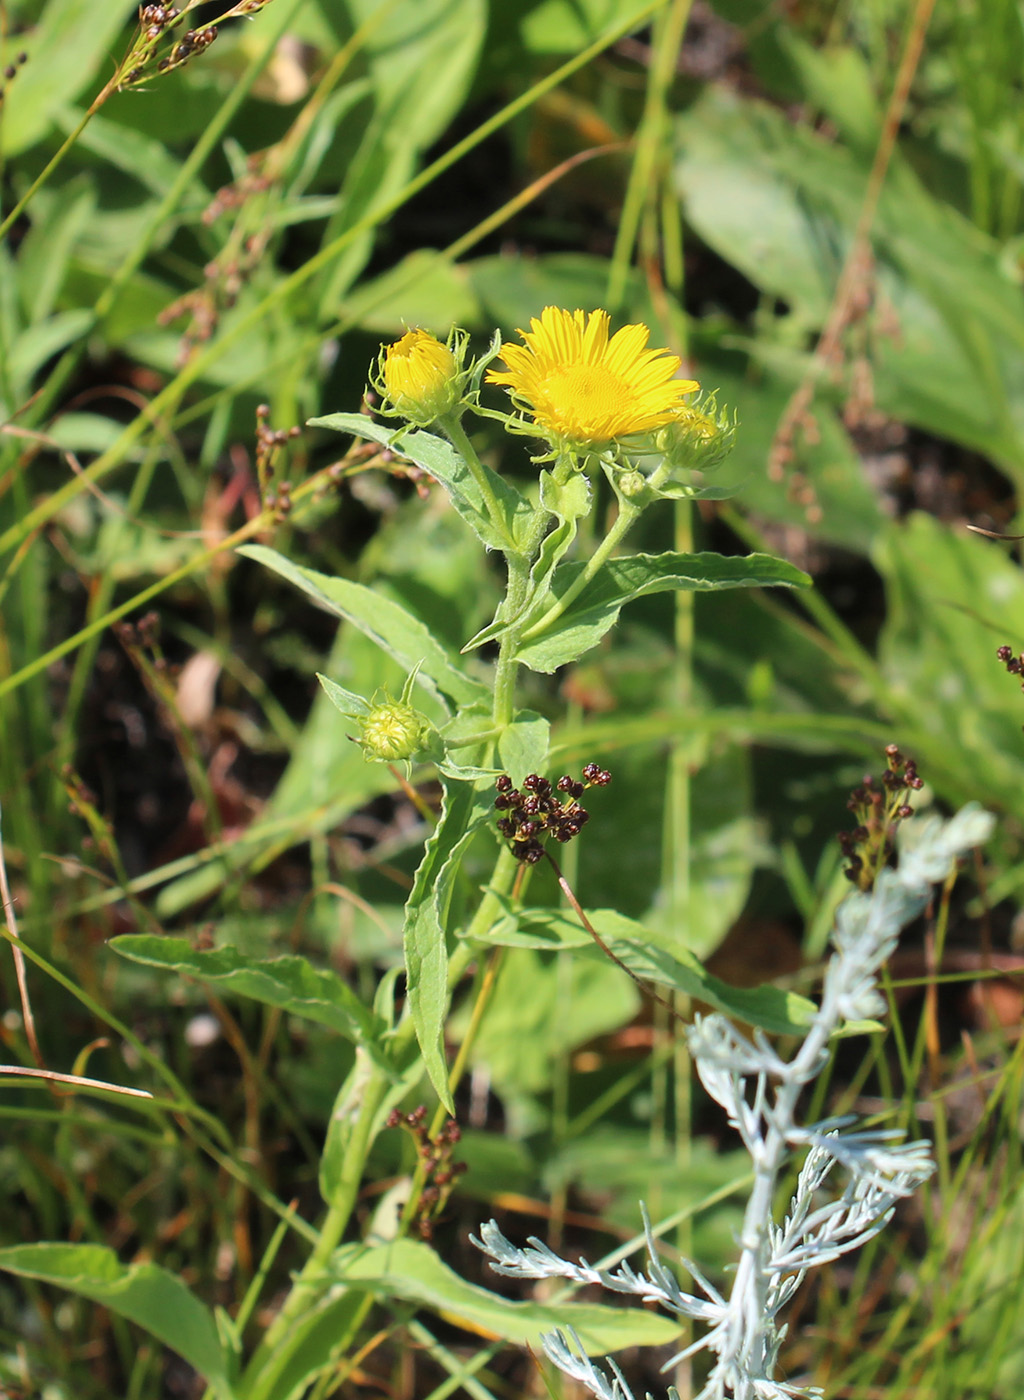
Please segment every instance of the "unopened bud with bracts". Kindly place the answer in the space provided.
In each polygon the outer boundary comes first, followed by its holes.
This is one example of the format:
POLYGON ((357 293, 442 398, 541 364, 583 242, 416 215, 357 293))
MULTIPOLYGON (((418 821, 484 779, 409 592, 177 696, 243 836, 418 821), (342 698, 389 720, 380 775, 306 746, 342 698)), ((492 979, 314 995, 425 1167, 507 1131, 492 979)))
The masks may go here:
POLYGON ((409 705, 396 701, 388 701, 370 708, 369 714, 359 720, 361 731, 361 743, 366 757, 391 762, 410 759, 427 746, 433 727, 426 716, 409 705))
POLYGON ((453 412, 463 395, 466 378, 462 370, 468 340, 464 332, 453 332, 445 344, 425 330, 412 329, 396 342, 383 348, 379 357, 376 374, 371 377, 372 387, 380 394, 382 401, 381 412, 399 417, 416 426, 427 427, 453 412))
POLYGON ((725 407, 719 407, 716 391, 703 395, 693 404, 680 408, 670 422, 658 432, 655 445, 672 466, 680 469, 706 471, 716 466, 728 456, 734 447, 738 424, 736 414, 725 407))

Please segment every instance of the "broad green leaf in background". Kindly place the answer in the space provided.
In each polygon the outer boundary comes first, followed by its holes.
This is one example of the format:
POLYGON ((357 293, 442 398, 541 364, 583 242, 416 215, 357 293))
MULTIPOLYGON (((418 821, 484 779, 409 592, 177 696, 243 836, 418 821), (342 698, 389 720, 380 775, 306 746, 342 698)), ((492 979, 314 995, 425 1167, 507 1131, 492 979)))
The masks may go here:
MULTIPOLYGON (((868 552, 884 516, 878 494, 868 477, 864 463, 841 422, 828 406, 815 412, 817 440, 800 442, 799 469, 810 484, 822 518, 810 524, 805 502, 794 498, 785 485, 769 479, 765 460, 776 429, 796 386, 795 364, 768 366, 766 372, 756 376, 738 370, 735 352, 724 355, 714 343, 697 350, 702 381, 717 389, 723 402, 735 408, 741 419, 734 452, 713 472, 713 480, 738 499, 744 512, 797 527, 800 531, 863 554, 868 552)), ((751 341, 751 352, 765 359, 751 341)))
POLYGON ((112 1250, 98 1245, 45 1243, 0 1249, 0 1269, 19 1276, 55 1285, 88 1299, 136 1323, 183 1358, 203 1376, 221 1400, 234 1400, 214 1318, 177 1276, 151 1263, 123 1265, 112 1250))
POLYGON ((447 1112, 454 1114, 444 1050, 444 1027, 448 1006, 447 968, 448 964, 447 936, 449 911, 462 853, 475 831, 493 814, 492 788, 488 782, 481 788, 470 782, 445 782, 444 798, 437 826, 429 839, 406 905, 404 939, 409 1004, 424 1062, 432 1084, 447 1112))
MULTIPOLYGON (((756 554, 744 557, 728 557, 715 554, 682 554, 670 552, 658 555, 639 554, 609 561, 570 605, 566 611, 533 639, 527 635, 518 653, 518 659, 535 671, 551 672, 591 649, 615 623, 623 605, 641 597, 665 591, 705 591, 741 587, 778 586, 809 586, 810 580, 803 572, 783 560, 771 556, 756 554)), ((551 592, 554 599, 564 596, 586 566, 580 562, 561 564, 552 577, 551 592)))
POLYGON ((337 1279, 370 1287, 384 1301, 400 1300, 429 1308, 448 1321, 520 1345, 538 1347, 543 1334, 557 1327, 574 1327, 588 1355, 596 1355, 630 1346, 659 1346, 679 1339, 678 1323, 640 1308, 616 1308, 596 1304, 513 1302, 478 1286, 468 1284, 444 1263, 430 1246, 418 1241, 402 1239, 379 1247, 346 1246, 335 1253, 333 1264, 337 1279))
POLYGON ((246 546, 238 552, 263 564, 300 588, 327 610, 348 620, 373 640, 408 672, 420 663, 420 676, 440 701, 444 694, 457 704, 470 704, 488 693, 485 686, 465 674, 421 622, 392 600, 362 585, 298 566, 281 554, 264 546, 246 546))
POLYGON ((628 1231, 637 1228, 637 1202, 658 1199, 661 1219, 689 1209, 694 1255, 716 1275, 733 1257, 736 1233, 741 1228, 743 1196, 751 1181, 751 1160, 743 1148, 725 1150, 708 1138, 695 1138, 690 1144, 684 1172, 671 1145, 652 1145, 650 1127, 618 1123, 589 1123, 585 1132, 573 1133, 544 1165, 543 1187, 553 1195, 568 1190, 600 1204, 602 1217, 628 1231), (701 1208, 712 1197, 717 1199, 714 1209, 701 1208), (732 1183, 732 1194, 724 1202, 721 1195, 732 1183))
POLYGON ((362 279, 346 299, 346 313, 359 325, 382 336, 397 340, 410 325, 428 330, 443 339, 453 325, 466 327, 483 324, 483 313, 463 266, 455 265, 434 250, 423 249, 414 251, 376 278, 362 279))
POLYGON ((40 368, 53 356, 86 333, 91 326, 92 314, 83 308, 65 311, 60 311, 28 328, 22 333, 15 344, 5 367, 8 374, 17 386, 27 386, 40 368))
MULTIPOLYGON (((471 1052, 472 1064, 485 1067, 494 1091, 501 1099, 513 1133, 522 1136, 546 1122, 546 1113, 537 1111, 534 1100, 548 1091, 558 1061, 577 1047, 630 1023, 642 1003, 639 990, 629 977, 608 960, 577 955, 561 961, 525 947, 510 948, 503 959, 487 1013, 480 1026, 471 1052)), ((449 1024, 449 1032, 458 1040, 465 1032, 468 1011, 461 1007, 449 1024)))
MULTIPOLYGON (((921 185, 907 163, 897 155, 882 192, 873 228, 873 291, 887 318, 872 337, 873 387, 880 407, 897 418, 991 455, 1019 484, 1024 478, 1024 293, 1001 266, 998 245, 921 185)), ((766 293, 786 302, 803 332, 823 325, 867 188, 870 159, 794 123, 770 104, 714 90, 708 92, 677 121, 676 180, 686 216, 701 238, 766 293)), ((750 341, 747 349, 771 362, 773 346, 750 341)))
POLYGON ((505 534, 494 527, 485 510, 479 487, 461 458, 445 440, 420 430, 401 432, 357 414, 333 414, 310 420, 309 426, 324 427, 359 438, 377 442, 419 466, 444 486, 454 507, 488 548, 501 550, 509 547, 532 523, 535 511, 510 483, 485 465, 480 464, 504 515, 505 534))
POLYGON ((627 21, 631 15, 640 13, 641 7, 637 0, 542 0, 522 13, 521 32, 525 46, 531 52, 539 55, 575 53, 593 41, 613 25, 627 21))
MULTIPOLYGON (((95 114, 78 139, 81 146, 123 174, 131 176, 158 198, 162 198, 178 177, 181 166, 164 141, 101 114, 95 114)), ((198 177, 194 177, 185 196, 193 209, 202 209, 210 201, 210 192, 198 177)), ((58 121, 66 131, 72 130, 80 115, 69 108, 58 113, 58 121)))
POLYGON ((380 107, 388 112, 388 127, 392 142, 406 140, 420 152, 437 139, 465 101, 485 35, 488 8, 483 0, 399 0, 382 8, 379 0, 344 0, 354 27, 364 27, 366 38, 362 48, 380 107), (437 82, 439 71, 444 73, 445 82, 437 82))
POLYGON ((54 191, 46 191, 43 198, 36 203, 37 217, 18 247, 17 266, 17 288, 25 316, 30 325, 42 321, 53 313, 80 232, 95 214, 96 194, 91 182, 82 175, 54 191))
POLYGON ((268 959, 249 958, 230 946, 209 950, 196 950, 186 938, 140 934, 119 936, 109 941, 112 949, 133 961, 194 977, 237 995, 277 1007, 293 1015, 324 1024, 372 1051, 385 1028, 334 971, 314 968, 305 957, 290 956, 268 959))
MULTIPOLYGON (((590 311, 606 306, 610 263, 607 259, 585 254, 552 254, 533 256, 511 253, 485 257, 463 264, 472 288, 488 318, 486 325, 497 324, 506 339, 511 329, 528 328, 531 317, 538 317, 545 306, 553 305, 590 311)), ((640 276, 634 273, 627 281, 629 313, 624 319, 642 320, 649 325, 657 324, 657 317, 640 276)))
POLYGON ((879 646, 880 661, 893 697, 893 709, 912 724, 922 776, 935 782, 949 801, 961 802, 972 798, 1012 813, 1019 812, 1024 779, 1024 696, 994 655, 1001 643, 1009 644, 1017 654, 1024 648, 1024 574, 998 545, 946 526, 919 512, 900 524, 891 522, 879 539, 874 560, 886 583, 888 611, 879 646))

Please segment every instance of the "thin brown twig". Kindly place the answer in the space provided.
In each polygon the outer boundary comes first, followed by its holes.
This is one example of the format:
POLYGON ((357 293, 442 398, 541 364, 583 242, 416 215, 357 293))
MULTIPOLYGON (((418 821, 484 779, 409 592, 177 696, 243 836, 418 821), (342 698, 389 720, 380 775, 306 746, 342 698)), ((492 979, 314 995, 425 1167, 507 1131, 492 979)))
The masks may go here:
POLYGON ((39 1044, 28 990, 25 959, 19 946, 20 940, 14 915, 14 905, 8 882, 3 847, 2 833, 0 835, 0 896, 3 902, 5 919, 11 938, 11 949, 15 968, 26 1038, 35 1063, 42 1071, 46 1066, 39 1044))
POLYGON ((885 114, 854 235, 838 281, 830 312, 805 376, 789 401, 776 430, 769 455, 769 472, 777 478, 781 475, 782 465, 790 456, 796 429, 806 418, 822 368, 833 362, 839 349, 841 337, 848 323, 870 262, 870 234, 905 110, 911 85, 919 63, 935 0, 917 0, 908 35, 894 85, 885 114))
POLYGON ((81 1088, 91 1088, 126 1096, 153 1100, 154 1096, 150 1091, 131 1088, 87 1077, 53 1071, 43 1068, 34 1068, 15 1065, 0 1065, 0 1074, 14 1078, 36 1078, 59 1084, 65 1084, 81 1088))

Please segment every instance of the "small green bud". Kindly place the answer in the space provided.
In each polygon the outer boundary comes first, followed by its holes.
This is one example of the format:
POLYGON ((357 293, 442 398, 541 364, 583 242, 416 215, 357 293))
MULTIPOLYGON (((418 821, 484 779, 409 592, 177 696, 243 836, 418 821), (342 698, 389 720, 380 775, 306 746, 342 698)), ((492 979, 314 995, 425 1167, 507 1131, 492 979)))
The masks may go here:
POLYGON ((660 430, 656 438, 657 449, 674 468, 705 471, 719 464, 733 450, 737 429, 737 418, 726 408, 719 409, 715 393, 711 393, 696 405, 680 408, 671 422, 660 430))
POLYGON ((648 481, 646 476, 638 470, 629 470, 616 473, 615 483, 620 494, 628 500, 636 500, 645 494, 648 490, 648 481))
POLYGON ((390 700, 385 703, 373 706, 365 718, 358 719, 362 733, 361 743, 368 761, 375 759, 391 762, 409 759, 425 747, 429 740, 433 727, 427 717, 406 703, 390 700))

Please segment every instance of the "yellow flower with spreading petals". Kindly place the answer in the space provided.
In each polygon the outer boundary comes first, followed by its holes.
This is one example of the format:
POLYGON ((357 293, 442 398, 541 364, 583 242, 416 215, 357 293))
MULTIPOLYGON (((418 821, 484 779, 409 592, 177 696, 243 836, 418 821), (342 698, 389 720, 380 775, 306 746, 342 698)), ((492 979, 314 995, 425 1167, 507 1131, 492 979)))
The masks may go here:
POLYGON ((459 364, 451 349, 426 331, 413 328, 383 351, 380 373, 386 395, 393 409, 412 422, 426 425, 453 409, 459 395, 458 376, 459 364))
POLYGON ((646 349, 650 331, 644 324, 627 325, 609 338, 609 314, 601 309, 587 315, 581 310, 570 311, 548 306, 531 323, 531 331, 519 331, 526 346, 506 345, 501 351, 508 373, 488 372, 487 381, 508 386, 514 400, 526 407, 545 436, 570 447, 588 449, 666 426, 683 407, 684 396, 700 387, 695 381, 676 378, 682 361, 664 349, 646 349))

